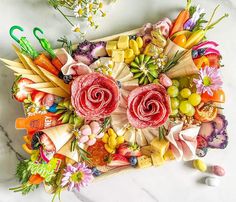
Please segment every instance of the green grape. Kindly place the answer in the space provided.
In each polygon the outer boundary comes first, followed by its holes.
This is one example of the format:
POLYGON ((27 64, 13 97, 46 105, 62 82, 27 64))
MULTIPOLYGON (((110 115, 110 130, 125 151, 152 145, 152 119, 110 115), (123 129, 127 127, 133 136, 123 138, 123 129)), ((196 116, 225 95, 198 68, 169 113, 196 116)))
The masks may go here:
POLYGON ((179 83, 180 85, 179 84, 180 89, 186 88, 189 87, 189 81, 188 77, 183 77, 179 79, 179 83))
POLYGON ((178 109, 174 109, 174 111, 173 109, 170 115, 172 116, 176 116, 178 113, 178 109))
POLYGON ((167 93, 168 93, 170 97, 177 97, 179 93, 179 91, 177 87, 175 86, 171 86, 167 89, 167 93))
POLYGON ((188 98, 191 94, 191 90, 187 88, 185 88, 180 91, 180 95, 184 98, 188 98))
POLYGON ((187 114, 192 108, 192 106, 189 102, 189 101, 184 100, 186 101, 181 101, 179 107, 180 111, 184 114, 187 114))
POLYGON ((188 99, 191 105, 196 106, 200 104, 201 100, 201 96, 199 94, 195 93, 194 93, 190 95, 188 99))
POLYGON ((195 109, 191 104, 191 110, 187 113, 186 114, 186 115, 192 117, 190 116, 194 116, 195 112, 195 109))
POLYGON ((179 87, 180 84, 178 80, 172 80, 172 85, 178 87, 179 87))
POLYGON ((176 98, 171 98, 171 106, 172 110, 177 109, 178 109, 179 105, 179 100, 176 98))

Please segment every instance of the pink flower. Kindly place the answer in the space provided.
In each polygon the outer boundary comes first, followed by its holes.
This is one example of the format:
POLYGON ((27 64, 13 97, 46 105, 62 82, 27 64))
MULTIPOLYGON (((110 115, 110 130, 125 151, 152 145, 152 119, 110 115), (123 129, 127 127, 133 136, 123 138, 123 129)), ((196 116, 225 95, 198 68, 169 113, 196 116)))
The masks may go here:
POLYGON ((92 172, 92 170, 86 167, 85 163, 78 163, 73 166, 69 164, 67 166, 64 170, 64 172, 61 184, 62 187, 67 186, 69 191, 70 191, 75 188, 79 191, 80 191, 80 188, 83 187, 87 186, 89 182, 93 179, 92 172))
POLYGON ((212 96, 213 95, 213 91, 217 90, 221 87, 223 83, 220 74, 219 69, 211 67, 206 67, 202 69, 200 69, 199 75, 199 79, 195 79, 193 80, 196 85, 197 89, 197 93, 199 93, 199 94, 207 92, 208 94, 212 96))
POLYGON ((84 125, 80 128, 80 132, 79 143, 84 143, 88 145, 89 146, 94 145, 96 142, 96 140, 103 137, 104 133, 102 133, 98 134, 101 128, 99 123, 95 121, 92 122, 88 125, 84 125))

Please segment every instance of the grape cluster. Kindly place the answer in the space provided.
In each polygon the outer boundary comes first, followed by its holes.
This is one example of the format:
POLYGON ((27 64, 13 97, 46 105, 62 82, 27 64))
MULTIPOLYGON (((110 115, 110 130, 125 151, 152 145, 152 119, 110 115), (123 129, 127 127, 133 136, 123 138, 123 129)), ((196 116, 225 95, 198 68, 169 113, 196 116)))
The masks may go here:
POLYGON ((171 116, 177 116, 179 112, 190 117, 194 115, 195 113, 195 107, 200 104, 201 100, 201 96, 195 92, 196 90, 190 85, 189 80, 188 78, 182 78, 179 80, 172 80, 172 86, 170 86, 167 90, 168 95, 171 97, 171 107, 172 111, 171 116))

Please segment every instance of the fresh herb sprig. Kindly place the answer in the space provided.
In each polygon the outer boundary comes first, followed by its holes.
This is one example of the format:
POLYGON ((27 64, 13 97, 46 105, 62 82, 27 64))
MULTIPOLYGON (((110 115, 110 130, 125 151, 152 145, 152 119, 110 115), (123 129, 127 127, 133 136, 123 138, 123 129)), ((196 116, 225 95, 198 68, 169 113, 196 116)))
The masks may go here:
POLYGON ((69 39, 65 36, 62 37, 57 40, 57 41, 63 44, 61 46, 66 49, 69 54, 71 55, 73 51, 73 46, 71 41, 69 40, 67 40, 69 39))

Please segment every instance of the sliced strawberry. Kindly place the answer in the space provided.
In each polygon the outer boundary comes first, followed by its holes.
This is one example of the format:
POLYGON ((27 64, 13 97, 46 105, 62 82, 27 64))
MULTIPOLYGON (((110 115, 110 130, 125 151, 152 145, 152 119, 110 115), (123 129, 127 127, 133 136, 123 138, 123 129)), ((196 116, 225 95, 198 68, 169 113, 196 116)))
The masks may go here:
POLYGON ((32 93, 31 97, 33 102, 37 104, 41 104, 44 97, 45 97, 46 93, 38 91, 36 91, 32 93))
POLYGON ((43 146, 44 149, 49 152, 49 151, 52 152, 56 150, 54 143, 53 143, 49 137, 45 134, 44 134, 40 137, 40 141, 43 146))
POLYGON ((118 167, 123 166, 130 165, 130 164, 127 158, 119 154, 114 154, 113 156, 112 154, 112 159, 108 165, 109 166, 114 167, 118 167))
POLYGON ((27 85, 31 84, 35 83, 34 82, 26 78, 17 77, 12 87, 12 92, 13 96, 17 101, 22 102, 34 91, 33 89, 26 87, 27 85))
POLYGON ((136 156, 137 157, 142 155, 140 149, 141 148, 137 146, 139 145, 131 145, 124 143, 125 144, 121 144, 118 149, 118 154, 119 154, 126 157, 136 156))
POLYGON ((214 53, 212 53, 205 56, 208 58, 209 62, 209 66, 212 67, 219 68, 220 66, 220 61, 221 57, 218 55, 214 53))

